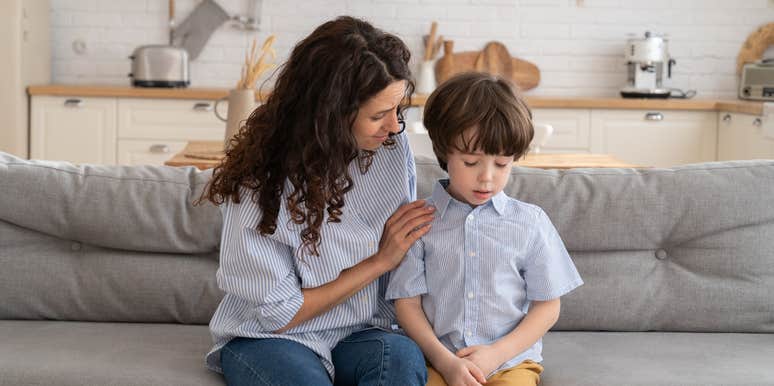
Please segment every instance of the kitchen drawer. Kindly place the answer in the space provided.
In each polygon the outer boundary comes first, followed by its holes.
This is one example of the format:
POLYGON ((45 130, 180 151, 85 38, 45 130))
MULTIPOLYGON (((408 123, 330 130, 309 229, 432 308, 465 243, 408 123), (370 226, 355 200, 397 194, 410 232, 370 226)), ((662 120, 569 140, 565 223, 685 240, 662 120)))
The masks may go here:
POLYGON ((545 145, 541 148, 541 152, 589 152, 590 146, 590 110, 586 109, 548 109, 542 108, 532 110, 533 116, 533 121, 537 124, 544 124, 551 125, 554 130, 545 145))
POLYGON ((177 153, 183 150, 187 142, 183 141, 155 140, 137 140, 123 139, 118 141, 118 164, 123 165, 162 165, 177 153))
MULTIPOLYGON (((132 98, 118 99, 118 138, 145 139, 198 140, 217 140, 222 139, 225 133, 225 123, 217 118, 213 112, 215 101, 196 100, 142 99, 132 98)), ((219 112, 224 116, 227 110, 227 103, 223 102, 218 107, 219 112)))

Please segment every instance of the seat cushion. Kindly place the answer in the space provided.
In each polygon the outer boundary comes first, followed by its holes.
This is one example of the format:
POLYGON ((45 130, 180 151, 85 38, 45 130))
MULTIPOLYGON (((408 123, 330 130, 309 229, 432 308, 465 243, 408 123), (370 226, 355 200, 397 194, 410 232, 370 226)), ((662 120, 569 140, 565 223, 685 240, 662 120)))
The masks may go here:
POLYGON ((221 386, 225 384, 222 376, 206 369, 203 357, 212 344, 207 326, 159 324, 64 322, 44 321, 0 321, 0 386, 23 385, 99 385, 108 386, 141 385, 216 385, 221 386))
POLYGON ((662 386, 673 385, 687 386, 694 385, 774 385, 774 368, 770 365, 774 354, 774 334, 703 333, 619 332, 550 332, 544 339, 543 351, 545 371, 542 378, 544 386, 658 385, 662 386))

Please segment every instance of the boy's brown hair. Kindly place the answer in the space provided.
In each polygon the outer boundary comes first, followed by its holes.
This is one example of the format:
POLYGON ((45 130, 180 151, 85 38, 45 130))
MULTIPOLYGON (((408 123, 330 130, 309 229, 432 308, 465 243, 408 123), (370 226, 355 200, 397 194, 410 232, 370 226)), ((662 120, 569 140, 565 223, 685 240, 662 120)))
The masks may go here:
POLYGON ((513 155, 516 160, 525 154, 534 135, 531 110, 511 83, 505 79, 485 73, 470 72, 458 75, 441 84, 429 97, 425 105, 423 122, 429 133, 433 146, 433 150, 441 167, 447 170, 447 155, 453 150, 469 153, 480 150, 487 154, 504 155, 513 155), (462 134, 470 128, 475 128, 473 135, 466 137, 462 134))

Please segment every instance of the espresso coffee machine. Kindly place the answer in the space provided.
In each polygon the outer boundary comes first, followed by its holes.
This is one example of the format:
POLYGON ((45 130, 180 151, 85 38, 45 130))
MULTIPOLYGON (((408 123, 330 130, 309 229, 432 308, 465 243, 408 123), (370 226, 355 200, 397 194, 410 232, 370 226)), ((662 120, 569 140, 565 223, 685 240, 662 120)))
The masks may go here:
POLYGON ((625 58, 628 69, 628 77, 627 86, 621 89, 621 96, 625 98, 668 98, 671 93, 671 89, 663 87, 662 83, 665 70, 667 78, 671 78, 671 68, 677 62, 669 57, 667 39, 661 36, 646 31, 643 38, 632 38, 628 39, 625 51, 625 58))

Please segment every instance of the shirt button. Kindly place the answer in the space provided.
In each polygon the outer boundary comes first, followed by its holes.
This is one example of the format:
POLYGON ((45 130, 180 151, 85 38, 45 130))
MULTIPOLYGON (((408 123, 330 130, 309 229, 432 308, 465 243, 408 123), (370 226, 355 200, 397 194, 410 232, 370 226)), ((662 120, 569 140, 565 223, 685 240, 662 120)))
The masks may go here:
POLYGON ((655 255, 657 259, 662 260, 666 259, 667 257, 667 253, 665 250, 661 249, 657 250, 655 255))
POLYGON ((372 248, 374 247, 374 243, 373 241, 369 241, 368 244, 368 248, 372 248))
POLYGON ((469 292, 467 296, 469 300, 470 299, 473 299, 475 296, 473 292, 469 292))
POLYGON ((472 221, 474 220, 474 216, 473 215, 469 215, 467 218, 468 221, 472 221))
POLYGON ((77 242, 75 242, 71 244, 71 250, 75 252, 80 251, 81 249, 81 243, 77 242))
POLYGON ((476 252, 471 251, 469 254, 469 256, 473 257, 476 256, 476 252))
POLYGON ((465 333, 465 334, 467 337, 471 337, 472 335, 472 331, 468 330, 465 333))

